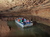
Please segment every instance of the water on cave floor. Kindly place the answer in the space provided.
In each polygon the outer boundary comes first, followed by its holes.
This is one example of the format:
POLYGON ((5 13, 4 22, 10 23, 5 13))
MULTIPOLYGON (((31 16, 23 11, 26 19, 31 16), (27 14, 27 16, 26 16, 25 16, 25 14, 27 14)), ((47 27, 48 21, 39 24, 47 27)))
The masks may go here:
POLYGON ((50 37, 50 27, 40 23, 38 23, 35 25, 31 27, 25 28, 23 29, 19 27, 15 24, 15 21, 7 21, 8 26, 12 27, 11 28, 10 33, 7 35, 10 37, 50 37))

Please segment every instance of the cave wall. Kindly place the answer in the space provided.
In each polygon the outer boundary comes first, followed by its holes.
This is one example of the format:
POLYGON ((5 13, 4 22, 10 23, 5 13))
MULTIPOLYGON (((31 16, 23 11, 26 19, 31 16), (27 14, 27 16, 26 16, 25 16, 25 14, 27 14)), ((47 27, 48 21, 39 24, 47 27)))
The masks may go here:
MULTIPOLYGON (((37 20, 39 20, 39 17, 46 20, 46 19, 49 19, 50 20, 50 0, 0 0, 0 14, 2 14, 2 16, 24 16, 30 18, 33 17, 33 19, 36 18, 37 20), (45 18, 47 18, 45 19, 45 18), (28 16, 29 16, 29 17, 28 16), (35 16, 35 17, 34 17, 35 16), (38 18, 38 19, 37 18, 38 18)), ((8 19, 10 19, 9 17, 8 19)), ((41 19, 40 21, 42 21, 41 19)), ((13 18, 14 18, 14 17, 13 18)), ((7 18, 6 18, 7 19, 7 18)))
POLYGON ((50 19, 50 8, 45 8, 47 9, 43 9, 34 11, 32 9, 32 12, 31 12, 33 16, 38 16, 44 18, 50 19))

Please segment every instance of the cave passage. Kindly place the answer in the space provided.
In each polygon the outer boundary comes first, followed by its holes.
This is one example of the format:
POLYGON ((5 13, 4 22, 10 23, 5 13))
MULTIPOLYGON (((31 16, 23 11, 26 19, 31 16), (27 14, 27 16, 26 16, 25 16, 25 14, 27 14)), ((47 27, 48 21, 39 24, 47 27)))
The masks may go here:
POLYGON ((34 24, 34 26, 25 28, 23 29, 16 25, 15 21, 7 21, 7 23, 10 27, 11 25, 12 30, 11 28, 11 31, 8 36, 13 36, 22 37, 26 37, 24 36, 29 37, 31 36, 34 37, 32 36, 36 37, 34 36, 39 37, 50 37, 50 32, 49 34, 50 30, 49 32, 50 28, 49 30, 50 27, 46 25, 39 23, 34 24))

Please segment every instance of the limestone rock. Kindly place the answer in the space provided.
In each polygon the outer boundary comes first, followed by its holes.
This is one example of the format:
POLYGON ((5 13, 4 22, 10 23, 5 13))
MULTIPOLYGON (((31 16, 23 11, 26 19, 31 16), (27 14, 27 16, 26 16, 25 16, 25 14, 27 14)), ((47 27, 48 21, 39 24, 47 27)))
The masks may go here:
POLYGON ((5 36, 10 32, 10 31, 9 27, 8 27, 6 22, 5 21, 1 21, 0 19, 0 35, 4 37, 5 36))
MULTIPOLYGON (((14 16, 13 12, 17 14, 19 13, 19 15, 22 15, 23 16, 22 14, 20 14, 20 13, 23 13, 24 15, 27 15, 25 13, 29 14, 30 13, 32 16, 40 16, 40 17, 50 18, 50 16, 49 16, 50 14, 49 13, 50 11, 49 11, 50 9, 49 8, 50 8, 50 0, 0 0, 0 12, 1 14, 8 14, 9 15, 11 13, 14 16), (29 11, 29 13, 27 13, 29 11), (23 12, 25 12, 24 14, 23 12), (48 10, 46 11, 46 10, 48 10), (38 14, 37 14, 38 13, 38 14)), ((17 16, 17 15, 16 16, 17 16)))

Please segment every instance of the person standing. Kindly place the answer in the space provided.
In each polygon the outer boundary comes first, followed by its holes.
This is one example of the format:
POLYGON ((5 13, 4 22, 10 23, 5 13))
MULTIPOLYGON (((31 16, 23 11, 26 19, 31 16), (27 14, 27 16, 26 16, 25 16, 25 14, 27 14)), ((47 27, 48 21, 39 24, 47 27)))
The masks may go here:
POLYGON ((31 21, 27 20, 27 24, 30 24, 30 22, 31 21))
POLYGON ((22 22, 24 22, 24 18, 22 18, 22 22))

